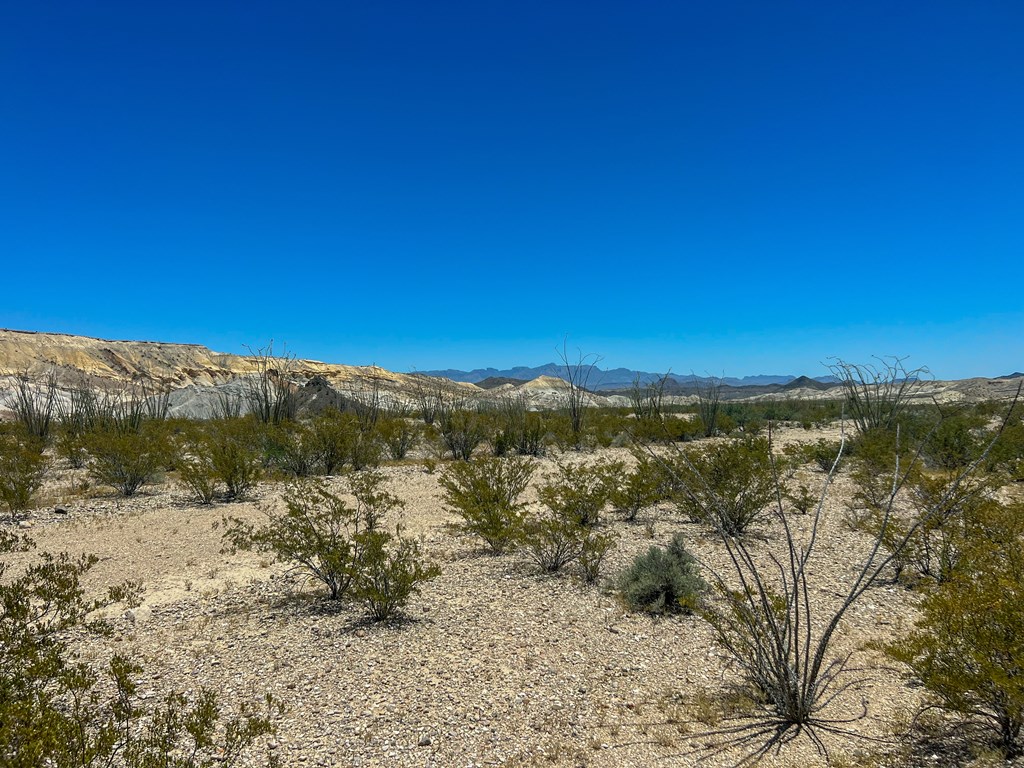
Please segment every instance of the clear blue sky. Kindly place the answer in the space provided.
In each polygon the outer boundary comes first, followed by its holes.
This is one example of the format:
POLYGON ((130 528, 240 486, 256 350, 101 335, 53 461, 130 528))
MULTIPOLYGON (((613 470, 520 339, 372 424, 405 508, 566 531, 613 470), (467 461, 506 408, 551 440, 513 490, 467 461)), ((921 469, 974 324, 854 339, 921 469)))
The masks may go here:
POLYGON ((547 363, 567 333, 570 347, 604 355, 604 365, 680 372, 821 374, 826 356, 905 355, 944 378, 1024 370, 1024 8, 1019 0, 884 2, 532 2, 104 2, 7 3, 0 26, 0 257, 4 282, 0 326, 111 337, 195 342, 233 353, 273 337, 301 356, 401 370, 547 363))

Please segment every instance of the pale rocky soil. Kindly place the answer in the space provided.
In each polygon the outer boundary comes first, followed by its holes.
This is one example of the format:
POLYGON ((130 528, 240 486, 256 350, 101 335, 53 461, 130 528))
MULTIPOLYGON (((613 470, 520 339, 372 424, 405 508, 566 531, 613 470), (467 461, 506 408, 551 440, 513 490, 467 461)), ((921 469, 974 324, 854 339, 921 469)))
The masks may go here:
MULTIPOLYGON (((653 618, 625 613, 614 594, 566 575, 537 576, 523 555, 489 556, 474 540, 445 527, 457 518, 442 508, 437 478, 417 462, 383 468, 407 506, 400 519, 444 572, 413 599, 403 622, 370 624, 357 606, 331 604, 316 584, 256 553, 223 554, 219 524, 225 514, 257 520, 260 505, 279 503, 282 485, 262 485, 256 501, 203 507, 190 504, 172 477, 129 500, 71 492, 81 477, 66 469, 48 489, 50 503, 35 514, 30 533, 41 551, 91 552, 101 558, 87 582, 95 590, 123 579, 141 579, 146 589, 142 607, 115 615, 116 633, 112 639, 90 641, 81 652, 99 659, 115 651, 139 654, 146 670, 142 688, 156 698, 169 689, 214 688, 228 708, 270 692, 287 707, 271 746, 287 766, 632 766, 697 764, 704 725, 693 720, 704 702, 721 700, 737 673, 727 657, 716 647, 708 624, 696 617, 653 618), (55 501, 68 513, 53 515, 55 501)), ((889 638, 912 623, 914 594, 901 586, 880 585, 869 592, 844 623, 835 648, 849 653, 863 683, 831 710, 835 717, 856 715, 866 700, 869 716, 850 727, 869 736, 884 736, 900 710, 915 706, 918 697, 866 642, 889 638)), ((682 530, 692 550, 706 562, 725 568, 722 550, 700 525, 690 524, 666 507, 649 510, 633 525, 607 515, 607 527, 620 537, 607 569, 616 574, 636 554, 682 530)), ((831 498, 813 576, 816 598, 825 606, 853 573, 867 541, 842 523, 849 483, 841 477, 831 498)), ((808 767, 824 762, 803 739, 764 764, 808 767)), ((828 742, 838 759, 848 759, 885 746, 847 738, 828 742)), ((834 437, 834 432, 793 430, 779 435, 779 441, 834 437)), ((709 757, 705 765, 731 764, 741 753, 709 757)), ((630 460, 626 450, 611 449, 582 457, 607 456, 630 460)), ((792 524, 804 529, 810 518, 793 515, 792 524)), ((820 483, 824 475, 808 466, 807 477, 820 483)), ((771 528, 759 551, 771 550, 771 528)))

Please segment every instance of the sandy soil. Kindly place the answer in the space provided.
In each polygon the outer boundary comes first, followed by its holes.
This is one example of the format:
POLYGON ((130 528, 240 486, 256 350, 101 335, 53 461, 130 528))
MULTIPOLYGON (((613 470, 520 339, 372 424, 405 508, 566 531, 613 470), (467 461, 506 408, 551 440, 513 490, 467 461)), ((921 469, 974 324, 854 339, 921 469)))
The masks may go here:
MULTIPOLYGON (((228 707, 271 691, 287 708, 272 746, 286 765, 423 766, 610 766, 693 765, 704 755, 707 765, 732 764, 742 753, 708 756, 696 716, 724 697, 737 676, 734 665, 714 641, 710 627, 697 616, 656 618, 626 613, 608 588, 583 585, 571 575, 538 576, 523 555, 487 556, 477 542, 446 527, 457 518, 442 508, 437 478, 417 462, 383 468, 407 506, 400 518, 443 572, 413 600, 402 622, 370 624, 357 606, 330 604, 317 584, 256 553, 222 553, 220 522, 225 514, 256 520, 262 506, 280 503, 281 485, 263 485, 254 501, 205 507, 190 504, 172 477, 128 500, 72 492, 81 477, 66 469, 48 490, 50 505, 36 513, 30 533, 42 551, 94 552, 101 560, 88 577, 92 589, 127 578, 141 580, 146 590, 142 607, 117 614, 115 636, 83 645, 82 653, 97 657, 125 649, 141 655, 146 669, 143 689, 157 695, 172 688, 213 687, 228 707)), ((916 705, 917 697, 866 643, 889 636, 912 623, 914 594, 901 586, 881 585, 869 591, 841 627, 835 650, 849 653, 863 683, 833 705, 834 717, 857 715, 864 701, 869 715, 849 727, 871 737, 883 736, 899 710, 916 705)), ((725 570, 724 552, 703 526, 686 522, 669 506, 647 510, 638 523, 626 523, 609 514, 604 525, 619 537, 606 572, 616 574, 638 553, 681 530, 700 559, 725 570)), ((841 477, 831 497, 813 575, 815 599, 826 607, 851 576, 868 542, 842 523, 849 483, 841 477)), ((803 738, 764 764, 812 766, 824 762, 803 738)), ((868 741, 834 737, 828 742, 837 759, 851 762, 880 746, 868 741)), ((779 436, 781 441, 830 437, 830 432, 794 430, 779 436)), ((775 546, 770 526, 756 548, 763 557, 775 546)), ((611 449, 583 457, 631 458, 626 450, 611 449)), ((794 514, 790 522, 805 533, 809 518, 794 514)), ((819 483, 825 476, 808 466, 806 477, 819 483)), ((554 467, 551 458, 541 460, 541 470, 554 467)))

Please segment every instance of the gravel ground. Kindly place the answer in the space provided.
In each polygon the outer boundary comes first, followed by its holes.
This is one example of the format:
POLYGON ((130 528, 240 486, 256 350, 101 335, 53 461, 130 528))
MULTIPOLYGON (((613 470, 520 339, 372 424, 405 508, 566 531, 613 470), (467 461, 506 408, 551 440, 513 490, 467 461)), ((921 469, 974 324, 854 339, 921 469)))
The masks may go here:
MULTIPOLYGON (((628 614, 607 587, 580 584, 572 575, 538 576, 523 555, 490 556, 473 540, 447 527, 456 518, 442 508, 437 478, 417 462, 385 467, 393 491, 408 504, 400 519, 443 573, 413 600, 401 621, 371 624, 356 606, 330 604, 315 583, 257 553, 223 553, 218 525, 225 514, 257 520, 261 505, 280 503, 281 485, 261 485, 255 501, 202 507, 189 504, 172 478, 129 500, 77 493, 82 474, 65 469, 47 490, 50 505, 36 513, 30 533, 42 551, 94 552, 101 559, 87 581, 93 589, 125 578, 142 580, 146 590, 142 607, 116 614, 114 637, 88 641, 81 652, 99 658, 116 650, 138 653, 146 669, 142 688, 155 697, 170 689, 215 688, 228 708, 270 692, 287 706, 270 747, 286 766, 631 766, 735 763, 743 752, 707 755, 700 713, 726 700, 738 673, 703 620, 694 616, 659 618, 628 614)), ((869 714, 849 727, 870 737, 882 736, 898 711, 915 705, 917 697, 866 643, 891 636, 912 623, 914 595, 902 587, 881 585, 868 592, 840 629, 835 649, 848 653, 862 683, 833 705, 834 717, 857 715, 864 700, 869 714)), ((638 523, 625 523, 608 514, 605 525, 619 537, 607 573, 621 571, 635 555, 683 530, 691 549, 707 564, 725 569, 724 552, 703 527, 683 521, 669 506, 647 510, 638 523)), ((849 578, 868 542, 843 524, 844 501, 851 489, 841 477, 830 499, 813 574, 814 599, 825 608, 849 578)), ((802 738, 763 764, 812 766, 824 762, 802 738)), ((837 757, 853 761, 878 744, 837 736, 828 742, 837 757)), ((776 548, 777 536, 767 527, 755 549, 763 559, 776 548)), ((835 436, 830 433, 794 431, 779 435, 779 441, 835 436)), ((584 457, 630 458, 627 450, 609 449, 584 457)), ((806 534, 809 517, 793 515, 791 523, 806 534)), ((807 476, 820 482, 824 475, 808 467, 807 476)))

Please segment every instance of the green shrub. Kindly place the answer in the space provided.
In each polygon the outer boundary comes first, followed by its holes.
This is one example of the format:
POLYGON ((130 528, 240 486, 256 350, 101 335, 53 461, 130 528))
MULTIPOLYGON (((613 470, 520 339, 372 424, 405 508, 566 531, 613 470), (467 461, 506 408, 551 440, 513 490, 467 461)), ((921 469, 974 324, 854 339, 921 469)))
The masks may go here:
POLYGON ((906 638, 887 647, 889 655, 907 665, 911 679, 924 686, 930 696, 927 704, 949 711, 969 725, 978 726, 993 735, 997 748, 1009 759, 1022 755, 1021 733, 1024 720, 1024 507, 989 505, 965 538, 962 562, 955 574, 923 599, 915 631, 906 638))
POLYGON ((519 455, 540 457, 544 455, 546 451, 545 438, 547 430, 543 417, 539 414, 534 412, 525 413, 521 430, 517 434, 516 449, 519 455))
POLYGON ((392 460, 399 461, 405 459, 411 449, 415 446, 420 434, 420 430, 417 424, 404 417, 387 417, 378 420, 376 427, 377 433, 387 450, 392 460))
POLYGON ((998 437, 990 453, 986 459, 986 469, 991 472, 996 471, 1004 471, 1011 481, 1024 481, 1024 423, 1019 420, 1011 422, 998 437))
POLYGON ((386 489, 387 477, 379 471, 363 471, 348 475, 347 482, 349 490, 356 502, 355 511, 357 518, 362 521, 365 529, 373 530, 378 528, 383 518, 390 513, 404 508, 404 502, 386 489))
POLYGON ((461 407, 443 408, 437 415, 436 422, 438 434, 443 444, 456 460, 469 460, 475 450, 488 436, 487 421, 483 414, 461 407))
POLYGON ((273 446, 271 450, 278 468, 292 477, 308 477, 316 472, 320 464, 319 446, 315 438, 312 428, 302 423, 291 421, 285 421, 267 429, 267 441, 273 446))
POLYGON ((581 574, 584 581, 589 584, 597 582, 604 568, 607 556, 616 543, 616 537, 609 533, 600 533, 592 529, 584 529, 578 559, 581 574))
POLYGON ((533 462, 524 458, 479 458, 469 462, 457 462, 447 467, 438 481, 444 490, 443 499, 449 510, 460 516, 463 520, 459 530, 481 537, 495 554, 500 554, 518 539, 522 532, 524 504, 519 501, 531 478, 534 470, 533 462))
POLYGON ((382 446, 375 429, 371 427, 366 429, 360 429, 353 433, 348 458, 348 462, 353 470, 359 471, 368 468, 375 468, 379 466, 382 454, 382 446))
POLYGON ((686 549, 683 535, 677 532, 668 547, 652 546, 647 552, 637 556, 629 567, 617 578, 617 588, 630 610, 657 614, 674 612, 691 613, 699 606, 702 594, 707 590, 707 583, 700 577, 698 563, 686 549))
POLYGON ((15 428, 0 435, 0 497, 6 506, 12 518, 29 510, 34 495, 41 486, 49 463, 43 451, 42 441, 24 429, 15 428))
POLYGON ((634 419, 627 419, 625 414, 618 409, 592 409, 587 417, 586 426, 586 444, 607 448, 614 444, 617 438, 627 432, 634 422, 634 419))
POLYGON ((953 414, 943 417, 926 438, 923 448, 924 455, 931 466, 946 470, 955 470, 966 466, 980 455, 984 445, 981 436, 981 428, 984 423, 982 419, 972 413, 965 411, 959 411, 953 414))
POLYGON ((538 413, 528 411, 528 401, 523 394, 505 396, 498 402, 493 418, 491 446, 493 454, 499 457, 514 453, 531 456, 542 456, 545 450, 544 438, 547 431, 543 417, 538 413))
POLYGON ((539 498, 556 516, 583 526, 595 525, 599 520, 600 513, 609 500, 625 466, 620 462, 600 460, 589 464, 577 464, 559 463, 556 472, 545 475, 546 482, 538 490, 539 498))
POLYGON ((179 479, 189 492, 192 499, 200 504, 206 505, 212 503, 218 495, 217 478, 209 455, 205 453, 183 456, 178 462, 179 479))
POLYGON ((797 463, 812 463, 825 473, 830 472, 839 455, 840 442, 821 438, 811 443, 794 443, 787 446, 783 449, 783 454, 797 463))
POLYGON ((66 427, 62 422, 52 434, 52 441, 54 453, 59 457, 65 459, 72 468, 79 469, 85 467, 88 461, 88 454, 82 433, 66 427))
POLYGON ((787 500, 798 513, 806 514, 816 506, 819 500, 819 496, 815 495, 807 486, 805 483, 799 482, 784 485, 782 492, 783 498, 787 500))
POLYGON ((261 431, 259 424, 251 418, 232 418, 210 421, 205 439, 197 447, 197 452, 205 451, 215 478, 225 486, 224 498, 229 501, 242 499, 252 490, 261 478, 263 470, 262 464, 263 454, 261 431))
POLYGON ((266 522, 260 526, 235 518, 225 518, 225 539, 233 550, 251 550, 274 554, 279 561, 296 563, 328 588, 330 599, 335 600, 345 597, 356 574, 359 555, 355 537, 365 529, 366 523, 349 505, 333 494, 321 483, 314 481, 292 485, 283 498, 285 510, 266 511, 266 522))
POLYGON ((89 465, 89 474, 99 482, 112 487, 125 497, 133 496, 143 485, 151 482, 155 474, 167 463, 170 452, 164 431, 150 422, 144 422, 137 432, 105 429, 86 434, 86 447, 92 459, 89 465))
POLYGON ((356 575, 351 590, 353 599, 362 602, 374 619, 380 621, 388 619, 407 604, 411 596, 419 591, 419 585, 440 575, 440 568, 433 564, 423 564, 418 544, 414 540, 401 536, 400 527, 394 535, 382 530, 366 530, 357 535, 355 542, 359 556, 356 575))
POLYGON ((559 571, 566 565, 575 561, 580 557, 588 531, 576 521, 548 513, 528 518, 524 523, 522 538, 523 548, 542 572, 551 573, 559 571))
POLYGON ((284 497, 285 510, 266 511, 266 521, 260 526, 234 518, 225 519, 225 540, 231 548, 272 553, 279 561, 295 563, 327 587, 330 599, 350 599, 363 603, 375 619, 385 619, 404 606, 421 582, 437 577, 439 570, 434 566, 421 563, 417 543, 400 535, 399 528, 394 535, 382 527, 382 518, 389 512, 402 506, 402 502, 383 488, 386 479, 382 474, 370 472, 349 477, 349 488, 357 501, 354 508, 316 481, 293 485, 284 497))
POLYGON ((582 525, 575 516, 563 509, 549 509, 529 516, 524 521, 520 542, 522 548, 543 573, 554 573, 571 563, 578 563, 584 580, 589 583, 597 580, 607 555, 615 543, 614 537, 607 533, 601 533, 595 527, 582 525))
MULTIPOLYGON (((953 576, 962 557, 966 535, 992 503, 990 496, 991 484, 986 480, 957 481, 955 476, 930 476, 916 471, 911 466, 907 479, 898 493, 899 505, 892 505, 886 497, 881 503, 872 502, 866 494, 856 496, 864 506, 860 512, 851 517, 852 528, 862 531, 879 540, 882 550, 891 554, 894 577, 898 580, 905 569, 911 569, 915 576, 944 582, 953 576)), ((888 493, 892 492, 891 477, 888 481, 888 493)))
POLYGON ((667 480, 664 470, 657 461, 646 455, 638 454, 637 464, 621 483, 613 487, 610 498, 613 508, 622 513, 626 521, 635 521, 640 511, 668 497, 667 480))
POLYGON ((316 415, 310 422, 311 437, 321 469, 327 475, 332 475, 341 470, 350 457, 353 434, 359 430, 359 419, 353 414, 345 414, 334 408, 329 408, 316 415))
POLYGON ((775 487, 773 470, 768 441, 762 437, 719 442, 699 449, 686 452, 673 463, 673 471, 679 490, 676 503, 693 520, 709 523, 730 536, 739 536, 765 517, 767 506, 774 497, 775 487))
MULTIPOLYGON (((108 664, 109 681, 73 653, 72 645, 83 632, 102 636, 111 632, 108 624, 95 618, 99 610, 120 602, 134 603, 140 587, 127 582, 109 590, 105 597, 87 601, 81 579, 99 561, 94 557, 71 558, 66 554, 44 554, 13 578, 6 578, 7 564, 0 559, 0 764, 10 768, 37 768, 41 766, 96 766, 200 768, 238 765, 253 742, 274 731, 270 709, 264 715, 245 702, 238 717, 222 722, 215 692, 202 688, 192 700, 177 692, 169 692, 154 706, 147 705, 134 680, 143 670, 127 656, 115 655, 108 664)), ((0 531, 0 556, 29 549, 32 542, 0 531)))

